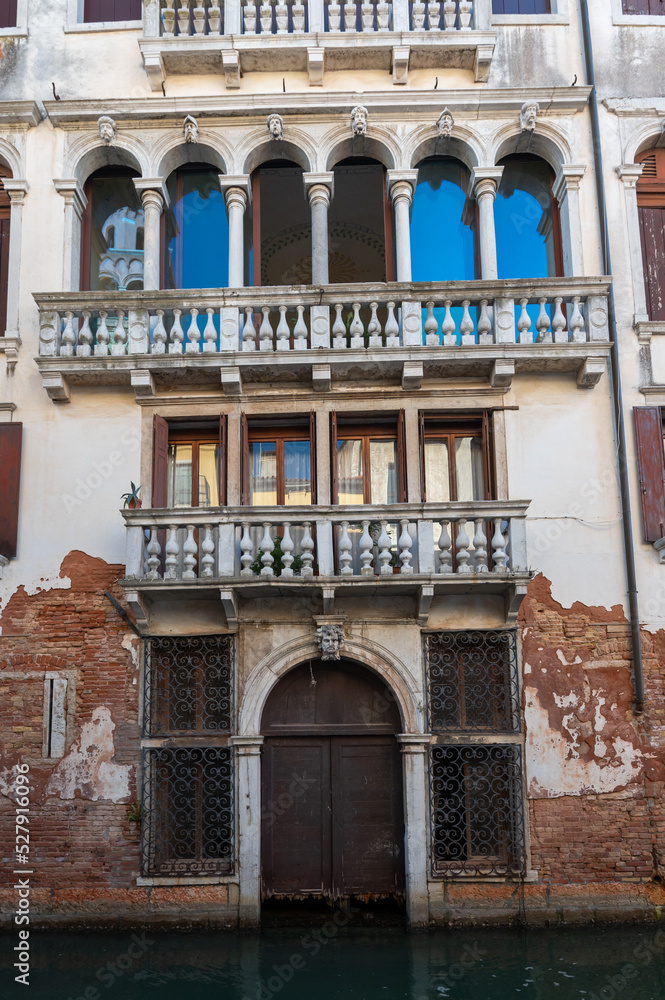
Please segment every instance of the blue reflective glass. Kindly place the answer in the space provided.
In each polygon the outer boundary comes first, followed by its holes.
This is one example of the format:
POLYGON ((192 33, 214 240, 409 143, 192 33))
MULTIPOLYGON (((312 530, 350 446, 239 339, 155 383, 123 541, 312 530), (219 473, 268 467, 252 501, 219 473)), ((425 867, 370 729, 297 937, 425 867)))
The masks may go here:
POLYGON ((504 170, 494 204, 498 273, 499 279, 510 279, 552 277, 557 275, 555 229, 552 195, 552 171, 548 164, 534 156, 515 156, 505 157, 501 162, 504 170))
POLYGON ((217 170, 202 166, 194 168, 185 168, 172 174, 167 183, 170 200, 170 206, 166 214, 166 231, 167 247, 164 285, 168 288, 219 288, 228 286, 228 219, 223 195, 220 189, 217 170))
POLYGON ((474 207, 468 204, 466 193, 469 177, 468 169, 459 161, 451 158, 424 160, 419 166, 418 182, 412 203, 410 232, 411 236, 412 280, 420 281, 472 280, 476 277, 474 245, 475 213, 474 207))

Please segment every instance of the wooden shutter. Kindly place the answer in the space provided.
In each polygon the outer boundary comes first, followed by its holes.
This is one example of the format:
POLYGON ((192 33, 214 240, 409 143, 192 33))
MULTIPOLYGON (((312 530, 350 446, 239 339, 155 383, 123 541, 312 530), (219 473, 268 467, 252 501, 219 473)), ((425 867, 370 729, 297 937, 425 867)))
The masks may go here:
POLYGON ((317 500, 316 456, 316 416, 315 411, 311 411, 309 423, 310 449, 311 503, 316 506, 317 500))
POLYGON ((168 489, 167 485, 168 475, 168 422, 157 414, 153 418, 153 459, 152 482, 152 508, 166 508, 168 501, 168 489))
POLYGON ((644 537, 645 542, 654 542, 661 538, 665 532, 665 460, 663 446, 663 431, 662 412, 659 407, 633 407, 635 429, 644 537))
POLYGON ((119 21, 142 20, 141 0, 85 0, 84 11, 84 23, 95 23, 119 21))
POLYGON ((227 415, 221 414, 219 420, 219 452, 218 475, 218 493, 220 505, 225 506, 227 503, 227 415))
POLYGON ((336 412, 332 411, 330 415, 331 437, 331 474, 332 496, 332 504, 338 504, 338 468, 337 445, 337 421, 336 412))
POLYGON ((665 14, 665 6, 662 0, 623 0, 622 7, 623 14, 640 15, 661 15, 665 14))
POLYGON ((647 306, 649 318, 654 321, 665 320, 665 207, 640 206, 638 210, 639 214, 647 306))
POLYGON ((426 476, 425 453, 425 420, 424 411, 420 410, 418 414, 419 428, 419 449, 420 471, 421 498, 422 502, 426 502, 426 476))
POLYGON ((241 415, 241 505, 249 505, 250 479, 249 456, 249 438, 247 416, 243 412, 241 415))
POLYGON ((0 423, 0 480, 0 554, 9 559, 16 556, 17 546, 22 436, 22 423, 0 423))
POLYGON ((398 502, 403 503, 407 502, 407 495, 406 452, 405 413, 404 409, 400 409, 398 413, 397 442, 397 460, 398 466, 397 473, 398 495, 398 502))
POLYGON ((0 28, 11 28, 17 26, 17 0, 4 0, 0 5, 0 28))
POLYGON ((490 500, 494 498, 493 438, 493 424, 490 411, 483 411, 482 418, 482 443, 483 467, 485 494, 485 499, 490 500))

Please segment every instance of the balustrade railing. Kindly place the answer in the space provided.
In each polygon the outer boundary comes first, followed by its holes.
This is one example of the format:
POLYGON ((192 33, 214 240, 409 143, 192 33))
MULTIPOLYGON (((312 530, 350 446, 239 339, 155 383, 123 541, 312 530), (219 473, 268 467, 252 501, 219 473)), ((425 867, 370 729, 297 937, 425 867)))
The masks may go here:
POLYGON ((187 291, 36 294, 40 312, 40 355, 79 358, 135 355, 202 355, 260 351, 265 353, 315 351, 320 349, 382 351, 399 348, 468 348, 496 344, 542 345, 608 341, 607 310, 607 283, 602 279, 555 279, 534 281, 458 283, 368 286, 359 285, 246 288, 222 291, 192 290, 187 291))
POLYGON ((488 501, 469 504, 398 504, 390 508, 362 507, 217 508, 123 511, 127 524, 127 579, 150 581, 236 580, 246 582, 295 581, 305 582, 321 577, 371 581, 393 576, 480 577, 486 579, 526 572, 525 514, 527 502, 488 501))

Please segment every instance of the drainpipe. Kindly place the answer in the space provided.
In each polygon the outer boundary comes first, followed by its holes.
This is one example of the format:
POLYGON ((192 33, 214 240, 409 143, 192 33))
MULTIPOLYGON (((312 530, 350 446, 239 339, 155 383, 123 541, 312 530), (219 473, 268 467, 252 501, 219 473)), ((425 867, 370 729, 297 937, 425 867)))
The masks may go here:
MULTIPOLYGON (((632 646, 633 667, 635 688, 635 711, 640 714, 644 709, 644 691, 638 596, 636 578, 626 447, 625 426, 623 410, 614 291, 612 283, 608 299, 608 317, 611 342, 610 367, 622 513, 622 520, 632 646)), ((582 29, 587 81, 591 88, 590 101, 591 127, 594 152, 594 162, 601 229, 601 239, 604 273, 611 277, 612 271, 607 212, 603 173, 603 167, 593 53, 587 0, 581 0, 582 29)))

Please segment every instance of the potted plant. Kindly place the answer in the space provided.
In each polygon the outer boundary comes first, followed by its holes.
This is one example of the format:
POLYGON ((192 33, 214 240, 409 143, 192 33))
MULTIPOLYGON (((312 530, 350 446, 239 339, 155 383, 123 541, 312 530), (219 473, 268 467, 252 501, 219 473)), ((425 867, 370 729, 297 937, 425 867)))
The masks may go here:
POLYGON ((142 507, 142 501, 138 495, 141 485, 137 486, 132 482, 130 482, 131 490, 120 497, 124 500, 123 508, 137 509, 142 507))

